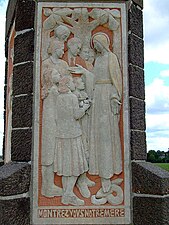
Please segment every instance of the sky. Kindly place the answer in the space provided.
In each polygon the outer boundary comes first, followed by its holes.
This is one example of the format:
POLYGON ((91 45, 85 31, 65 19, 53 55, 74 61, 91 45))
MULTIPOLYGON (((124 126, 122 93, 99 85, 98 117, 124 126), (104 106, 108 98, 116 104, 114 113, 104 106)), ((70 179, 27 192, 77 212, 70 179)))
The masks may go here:
MULTIPOLYGON (((146 128, 147 140, 147 150, 158 150, 167 151, 169 147, 169 26, 168 28, 169 20, 169 0, 144 0, 144 24, 145 56, 145 73, 146 107, 146 122, 147 130, 146 128)), ((3 88, 4 84, 5 64, 4 50, 5 36, 5 17, 7 4, 8 0, 0 0, 0 33, 1 31, 0 40, 0 156, 2 153, 1 148, 2 144, 3 134, 3 88)))

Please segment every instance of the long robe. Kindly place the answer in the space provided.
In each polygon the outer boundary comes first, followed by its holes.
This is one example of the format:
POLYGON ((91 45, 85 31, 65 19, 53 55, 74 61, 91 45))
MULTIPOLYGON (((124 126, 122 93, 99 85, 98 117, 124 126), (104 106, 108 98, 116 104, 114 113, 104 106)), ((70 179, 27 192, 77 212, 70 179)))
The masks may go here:
POLYGON ((120 103, 122 95, 122 82, 121 73, 119 65, 117 58, 113 53, 110 52, 106 54, 97 58, 94 65, 95 85, 93 100, 91 120, 91 124, 89 144, 89 173, 93 175, 98 175, 101 177, 109 179, 115 174, 120 174, 122 171, 122 160, 121 145, 119 127, 119 115, 113 113, 113 99, 120 103))

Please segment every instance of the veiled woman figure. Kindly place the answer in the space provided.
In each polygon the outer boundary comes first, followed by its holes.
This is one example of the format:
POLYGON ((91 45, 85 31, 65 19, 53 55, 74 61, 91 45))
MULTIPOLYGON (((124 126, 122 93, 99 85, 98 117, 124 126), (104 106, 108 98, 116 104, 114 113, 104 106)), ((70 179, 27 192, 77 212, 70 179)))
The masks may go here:
POLYGON ((91 119, 91 125, 89 141, 89 173, 93 175, 99 175, 101 178, 102 188, 103 192, 108 192, 111 187, 111 183, 110 178, 112 178, 114 174, 120 174, 122 171, 122 164, 121 147, 119 127, 119 121, 121 104, 122 96, 122 81, 121 72, 118 60, 115 54, 111 52, 109 47, 110 43, 109 37, 104 33, 96 33, 92 38, 92 45, 98 55, 95 61, 94 67, 95 85, 93 99, 91 119))

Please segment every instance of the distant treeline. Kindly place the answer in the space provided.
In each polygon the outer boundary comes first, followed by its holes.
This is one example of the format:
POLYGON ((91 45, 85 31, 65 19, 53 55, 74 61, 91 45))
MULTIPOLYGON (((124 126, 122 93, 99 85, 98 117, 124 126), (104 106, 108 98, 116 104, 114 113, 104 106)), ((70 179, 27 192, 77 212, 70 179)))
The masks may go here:
POLYGON ((167 152, 162 151, 158 150, 157 151, 153 150, 149 150, 147 154, 147 160, 148 162, 157 163, 169 163, 169 151, 167 152))

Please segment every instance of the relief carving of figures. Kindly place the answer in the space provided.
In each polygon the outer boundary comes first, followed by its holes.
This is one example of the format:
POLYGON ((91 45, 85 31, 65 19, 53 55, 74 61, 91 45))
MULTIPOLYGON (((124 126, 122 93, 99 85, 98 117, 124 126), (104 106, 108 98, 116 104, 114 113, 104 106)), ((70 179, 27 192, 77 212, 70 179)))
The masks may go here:
POLYGON ((48 58, 42 62, 42 88, 43 110, 42 135, 42 194, 49 197, 58 196, 62 195, 62 189, 54 185, 54 171, 53 166, 54 160, 55 138, 55 133, 56 129, 55 122, 55 113, 54 108, 56 103, 56 99, 58 94, 57 86, 61 76, 69 74, 68 69, 68 64, 60 58, 63 56, 64 50, 64 43, 57 40, 58 39, 52 39, 48 48, 48 58))
POLYGON ((110 43, 109 37, 104 33, 99 32, 92 36, 92 44, 94 49, 100 54, 97 58, 94 65, 95 85, 93 100, 91 120, 90 138, 89 143, 90 143, 89 150, 89 174, 98 175, 101 177, 101 183, 102 187, 101 190, 104 197, 111 190, 112 186, 111 178, 115 175, 119 175, 122 171, 122 159, 121 146, 119 126, 120 112, 122 101, 122 80, 121 71, 118 60, 115 54, 111 52, 109 47, 110 43))
POLYGON ((63 204, 68 205, 68 204, 75 205, 84 205, 84 201, 76 196, 73 190, 77 180, 78 176, 88 171, 88 165, 85 153, 85 149, 83 144, 82 135, 82 131, 79 120, 81 118, 85 115, 85 111, 91 106, 89 104, 85 104, 80 108, 78 103, 78 99, 76 95, 71 92, 75 89, 75 87, 71 77, 62 77, 59 82, 59 89, 58 87, 59 94, 56 100, 55 110, 56 118, 56 122, 55 143, 54 167, 54 171, 57 175, 62 176, 63 195, 61 200, 63 204))
POLYGON ((61 204, 68 205, 85 205, 85 199, 90 199, 92 205, 100 205, 108 203, 112 205, 119 205, 124 201, 121 185, 124 180, 119 176, 123 173, 122 158, 122 151, 120 131, 120 116, 122 105, 122 76, 120 64, 121 54, 120 12, 116 9, 105 9, 69 8, 65 9, 55 8, 45 8, 44 13, 45 18, 43 23, 42 44, 42 51, 41 96, 43 108, 42 113, 42 158, 41 162, 42 166, 42 195, 46 197, 60 197, 61 204), (99 177, 100 185, 93 189, 97 184, 93 177, 99 177), (61 185, 56 185, 56 177, 61 177, 61 185), (117 195, 112 195, 114 191, 117 195), (114 44, 119 45, 114 47, 114 44))

